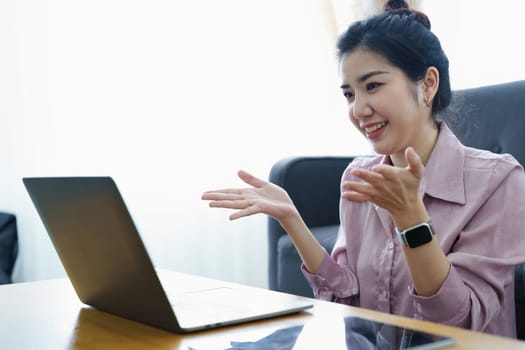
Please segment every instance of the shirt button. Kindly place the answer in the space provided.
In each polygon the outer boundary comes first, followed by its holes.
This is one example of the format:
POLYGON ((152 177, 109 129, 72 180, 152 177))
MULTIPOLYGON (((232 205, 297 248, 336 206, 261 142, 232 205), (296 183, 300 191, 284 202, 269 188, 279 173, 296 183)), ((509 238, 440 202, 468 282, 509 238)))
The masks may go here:
POLYGON ((388 250, 393 250, 394 246, 394 243, 393 242, 389 242, 388 246, 388 250))
POLYGON ((389 292, 387 289, 384 293, 384 296, 387 300, 389 297, 389 292))

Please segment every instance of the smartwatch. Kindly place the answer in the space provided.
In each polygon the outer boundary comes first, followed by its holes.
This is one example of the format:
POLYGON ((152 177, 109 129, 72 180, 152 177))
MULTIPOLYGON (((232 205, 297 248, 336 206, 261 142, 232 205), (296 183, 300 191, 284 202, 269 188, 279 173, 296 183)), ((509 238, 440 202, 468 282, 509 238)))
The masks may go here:
POLYGON ((430 242, 435 234, 430 219, 429 221, 415 225, 404 230, 400 232, 396 227, 395 230, 400 243, 411 248, 415 248, 421 246, 430 242))

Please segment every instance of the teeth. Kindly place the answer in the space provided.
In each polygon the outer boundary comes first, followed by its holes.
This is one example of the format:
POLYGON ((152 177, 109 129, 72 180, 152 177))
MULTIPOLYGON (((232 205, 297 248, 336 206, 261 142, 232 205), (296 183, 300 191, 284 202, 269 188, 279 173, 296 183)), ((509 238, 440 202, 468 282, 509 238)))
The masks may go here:
POLYGON ((379 129, 383 127, 387 124, 387 122, 383 122, 378 124, 377 124, 373 126, 365 128, 365 131, 368 133, 372 133, 379 129))

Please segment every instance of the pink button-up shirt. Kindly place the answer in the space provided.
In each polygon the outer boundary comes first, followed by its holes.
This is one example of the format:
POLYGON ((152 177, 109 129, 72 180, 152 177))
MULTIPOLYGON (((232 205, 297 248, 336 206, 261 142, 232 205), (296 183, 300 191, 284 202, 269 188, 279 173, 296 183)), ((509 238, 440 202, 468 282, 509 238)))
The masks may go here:
MULTIPOLYGON (((303 272, 318 298, 400 315, 512 337, 516 337, 513 266, 525 262, 525 176, 522 168, 511 155, 500 155, 463 146, 445 124, 441 123, 438 140, 427 163, 421 185, 420 192, 434 227, 439 242, 451 265, 449 275, 438 292, 434 296, 422 297, 415 294, 401 246, 396 236, 392 219, 387 211, 369 202, 340 201, 341 228, 332 254, 325 257, 317 275, 310 274, 303 265, 303 272)), ((350 174, 350 169, 358 167, 368 168, 379 163, 388 163, 388 157, 379 156, 372 158, 358 158, 351 163, 343 175, 343 180, 359 180, 350 174)))

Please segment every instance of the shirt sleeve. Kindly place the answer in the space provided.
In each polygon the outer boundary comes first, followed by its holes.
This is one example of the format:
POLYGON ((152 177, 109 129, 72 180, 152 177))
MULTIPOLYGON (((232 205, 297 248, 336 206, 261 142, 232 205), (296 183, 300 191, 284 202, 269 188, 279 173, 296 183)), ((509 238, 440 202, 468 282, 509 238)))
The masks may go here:
POLYGON ((522 216, 525 211, 525 178, 522 168, 517 166, 510 170, 502 166, 494 170, 492 188, 485 194, 485 198, 478 198, 480 205, 461 232, 447 256, 452 268, 444 283, 435 295, 427 297, 417 296, 413 287, 409 287, 409 293, 413 297, 415 318, 483 331, 488 324, 497 317, 501 311, 506 298, 511 299, 513 306, 513 276, 514 266, 524 261, 524 239, 521 226, 522 216))
POLYGON ((306 279, 313 291, 315 297, 322 300, 333 301, 355 306, 359 306, 358 303, 359 285, 353 268, 349 265, 347 260, 344 239, 341 239, 341 234, 344 238, 344 233, 340 230, 338 234, 338 239, 332 256, 325 252, 325 255, 317 274, 311 274, 302 263, 301 269, 306 279))
POLYGON ((413 286, 408 287, 409 294, 414 298, 414 318, 425 320, 434 320, 434 322, 438 322, 465 328, 470 326, 469 307, 469 294, 467 289, 463 285, 464 283, 462 278, 457 272, 454 267, 452 267, 444 283, 435 295, 427 297, 417 295, 413 286))

